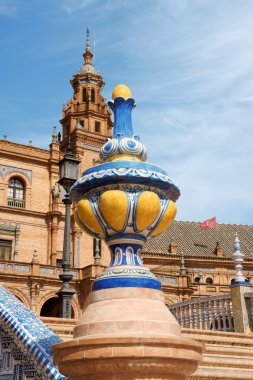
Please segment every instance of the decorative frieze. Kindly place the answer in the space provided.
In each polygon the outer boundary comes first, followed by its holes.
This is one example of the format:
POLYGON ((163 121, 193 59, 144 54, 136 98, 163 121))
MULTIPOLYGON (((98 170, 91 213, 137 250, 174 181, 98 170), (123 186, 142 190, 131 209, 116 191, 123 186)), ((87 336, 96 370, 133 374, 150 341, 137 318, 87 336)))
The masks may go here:
POLYGON ((24 175, 28 178, 31 183, 32 181, 32 172, 31 170, 19 168, 13 167, 6 165, 0 165, 0 174, 4 177, 9 174, 14 172, 16 173, 20 173, 24 175))
POLYGON ((14 268, 15 268, 16 271, 29 273, 31 268, 30 267, 29 265, 21 265, 15 264, 14 268))
POLYGON ((176 278, 172 278, 165 276, 157 276, 157 278, 161 283, 172 284, 177 284, 177 280, 176 278))

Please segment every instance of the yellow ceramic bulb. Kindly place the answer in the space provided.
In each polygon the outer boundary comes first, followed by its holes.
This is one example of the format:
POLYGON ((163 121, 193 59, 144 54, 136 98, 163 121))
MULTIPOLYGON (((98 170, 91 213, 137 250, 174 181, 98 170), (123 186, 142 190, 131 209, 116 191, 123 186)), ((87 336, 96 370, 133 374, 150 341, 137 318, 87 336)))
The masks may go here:
MULTIPOLYGON (((97 220, 96 216, 95 216, 92 208, 88 199, 86 198, 81 200, 80 200, 77 205, 77 212, 83 223, 93 232, 97 234, 103 235, 103 231, 100 225, 97 220)), ((78 225, 82 228, 80 224, 78 225)))
POLYGON ((136 211, 136 222, 137 228, 139 231, 143 230, 152 224, 157 217, 159 213, 161 208, 160 205, 160 200, 157 194, 153 192, 149 191, 145 191, 143 192, 142 192, 138 200, 136 211))
POLYGON ((170 200, 166 210, 160 222, 152 233, 151 236, 154 236, 159 234, 166 230, 172 223, 176 215, 177 210, 176 206, 174 202, 170 200))
POLYGON ((103 193, 100 198, 100 202, 99 204, 101 212, 105 220, 111 227, 117 231, 121 231, 125 225, 128 212, 128 200, 127 196, 125 192, 120 190, 108 190, 103 193))
POLYGON ((125 85, 123 84, 118 84, 114 89, 112 93, 112 98, 113 100, 118 97, 123 97, 125 99, 132 98, 132 94, 130 89, 125 85))

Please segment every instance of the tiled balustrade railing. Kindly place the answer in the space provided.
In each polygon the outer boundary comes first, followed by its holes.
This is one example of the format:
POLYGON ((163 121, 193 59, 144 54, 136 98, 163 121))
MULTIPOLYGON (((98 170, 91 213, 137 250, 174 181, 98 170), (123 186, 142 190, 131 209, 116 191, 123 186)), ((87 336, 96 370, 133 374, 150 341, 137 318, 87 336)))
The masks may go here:
POLYGON ((227 331, 234 332, 233 322, 232 303, 230 294, 224 294, 222 295, 210 296, 193 299, 189 301, 180 302, 175 304, 168 305, 169 309, 179 323, 181 327, 189 328, 206 330, 227 331))

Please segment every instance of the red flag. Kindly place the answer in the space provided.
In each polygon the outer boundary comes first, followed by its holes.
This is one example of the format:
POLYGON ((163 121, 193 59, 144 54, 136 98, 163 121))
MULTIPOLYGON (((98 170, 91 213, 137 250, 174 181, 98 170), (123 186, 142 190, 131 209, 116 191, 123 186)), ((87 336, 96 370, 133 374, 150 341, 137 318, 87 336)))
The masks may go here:
POLYGON ((216 228, 216 217, 212 217, 214 218, 211 218, 202 222, 201 224, 200 222, 200 226, 201 230, 214 229, 216 228))

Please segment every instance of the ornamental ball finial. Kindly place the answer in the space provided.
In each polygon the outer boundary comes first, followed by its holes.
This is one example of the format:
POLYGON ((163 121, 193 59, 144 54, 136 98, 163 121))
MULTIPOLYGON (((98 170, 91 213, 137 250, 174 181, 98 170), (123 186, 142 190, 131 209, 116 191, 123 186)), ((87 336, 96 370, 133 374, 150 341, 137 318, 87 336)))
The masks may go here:
POLYGON ((132 98, 132 94, 130 89, 124 84, 118 84, 114 89, 112 93, 112 98, 113 100, 118 97, 123 97, 125 99, 132 98))

